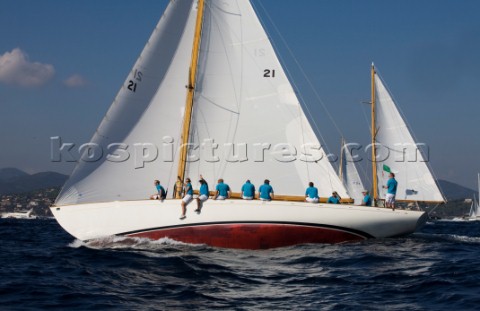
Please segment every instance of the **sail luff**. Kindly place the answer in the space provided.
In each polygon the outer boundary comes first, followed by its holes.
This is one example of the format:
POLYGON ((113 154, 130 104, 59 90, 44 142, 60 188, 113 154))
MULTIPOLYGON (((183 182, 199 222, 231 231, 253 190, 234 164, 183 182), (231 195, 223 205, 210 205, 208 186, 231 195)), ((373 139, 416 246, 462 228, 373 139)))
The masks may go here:
MULTIPOLYGON (((184 117, 181 140, 182 138, 182 143, 180 147, 180 156, 178 166, 178 175, 182 181, 185 179, 186 159, 188 150, 188 146, 194 100, 195 87, 196 83, 196 78, 198 66, 199 53, 203 20, 204 6, 204 0, 198 0, 197 16, 195 28, 194 43, 193 42, 191 63, 189 75, 189 83, 187 87, 187 97, 184 117)), ((180 191, 175 194, 179 198, 180 191)))

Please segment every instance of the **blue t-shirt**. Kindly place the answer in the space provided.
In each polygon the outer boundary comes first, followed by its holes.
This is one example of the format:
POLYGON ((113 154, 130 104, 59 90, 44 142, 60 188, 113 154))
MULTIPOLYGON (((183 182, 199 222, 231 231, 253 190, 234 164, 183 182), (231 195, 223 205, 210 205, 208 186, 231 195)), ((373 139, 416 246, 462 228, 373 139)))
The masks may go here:
POLYGON ((340 203, 340 199, 337 197, 332 196, 328 199, 327 203, 335 204, 339 204, 340 203))
POLYGON ((315 187, 308 187, 306 190, 306 191, 305 195, 313 199, 316 198, 318 198, 318 189, 315 187))
POLYGON ((165 189, 159 184, 157 185, 156 186, 157 192, 162 195, 166 194, 165 193, 165 189))
POLYGON ((200 187, 199 193, 201 194, 199 195, 204 195, 209 196, 209 190, 208 185, 207 183, 203 183, 200 187))
POLYGON ((255 191, 255 186, 249 182, 248 182, 244 184, 241 189, 242 192, 245 197, 254 197, 255 191))
POLYGON ((363 203, 364 202, 366 206, 371 206, 372 201, 370 196, 369 195, 365 195, 363 199, 363 203))
POLYGON ((398 182, 393 178, 390 178, 387 183, 387 187, 388 189, 387 193, 392 194, 396 194, 398 182))
POLYGON ((259 190, 260 194, 260 198, 262 199, 271 200, 271 198, 270 194, 273 193, 274 193, 273 190, 272 186, 271 186, 268 184, 264 184, 260 186, 259 190))
POLYGON ((230 191, 230 186, 229 188, 228 184, 223 183, 219 183, 218 185, 217 183, 216 189, 219 193, 219 196, 228 197, 228 191, 230 191))
POLYGON ((193 189, 191 183, 187 183, 186 188, 185 186, 186 194, 189 195, 193 195, 193 189))

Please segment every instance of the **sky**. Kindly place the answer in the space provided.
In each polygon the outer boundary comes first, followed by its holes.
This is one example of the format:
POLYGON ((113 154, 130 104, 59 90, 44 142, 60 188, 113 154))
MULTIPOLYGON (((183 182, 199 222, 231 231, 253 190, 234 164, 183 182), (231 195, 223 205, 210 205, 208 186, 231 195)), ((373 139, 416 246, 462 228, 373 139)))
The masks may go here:
MULTIPOLYGON (((297 90, 311 114, 307 116, 319 126, 321 136, 332 153, 340 149, 340 137, 365 145, 369 143, 369 106, 362 103, 370 100, 370 65, 374 62, 419 142, 426 143, 430 150, 430 164, 436 176, 475 189, 480 168, 480 117, 480 0, 408 0, 404 1, 376 0, 357 1, 353 0, 252 0, 297 90)), ((75 163, 51 162, 51 137, 60 136, 63 142, 82 144, 89 141, 140 53, 167 5, 167 0, 110 1, 76 0, 67 1, 49 0, 0 0, 0 167, 16 167, 31 173, 50 170, 70 174, 75 163)))

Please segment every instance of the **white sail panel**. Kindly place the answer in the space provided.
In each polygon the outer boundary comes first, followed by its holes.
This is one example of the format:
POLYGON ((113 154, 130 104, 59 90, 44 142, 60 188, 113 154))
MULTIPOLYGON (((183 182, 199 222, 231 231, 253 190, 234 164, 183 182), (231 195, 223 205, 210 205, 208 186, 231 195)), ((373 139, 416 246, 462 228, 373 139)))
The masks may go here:
POLYGON ((348 144, 344 144, 341 154, 342 158, 341 160, 340 177, 343 183, 346 188, 350 198, 354 199, 354 204, 359 205, 363 202, 363 195, 362 193, 365 189, 357 168, 353 159, 351 152, 348 147, 348 144))
POLYGON ((444 198, 438 187, 426 162, 420 148, 418 148, 414 139, 388 91, 379 77, 375 74, 376 102, 376 116, 378 133, 376 137, 376 142, 382 146, 378 149, 377 153, 380 158, 377 164, 377 174, 380 193, 384 198, 386 191, 381 185, 386 185, 389 175, 388 170, 395 173, 395 177, 398 182, 396 200, 429 201, 443 202, 444 198))
POLYGON ((200 155, 200 160, 187 163, 187 176, 194 178, 201 174, 212 183, 222 177, 235 191, 239 191, 246 179, 250 179, 257 187, 268 178, 277 194, 292 195, 303 195, 309 181, 313 181, 318 188, 320 196, 329 196, 334 189, 343 197, 347 197, 346 191, 322 150, 315 150, 311 147, 320 148, 320 144, 303 112, 302 108, 265 32, 258 19, 249 1, 233 1, 207 0, 204 18, 192 122, 191 142, 198 147, 206 140, 212 139, 219 146, 216 150, 207 145, 194 151, 200 155), (234 150, 228 147, 224 144, 234 144, 234 150), (311 160, 315 157, 316 161, 307 162, 302 160, 311 160), (311 154, 307 159, 304 154, 311 154))
POLYGON ((146 199, 152 190, 153 179, 159 179, 167 187, 174 183, 179 158, 172 153, 170 146, 180 142, 180 133, 186 96, 186 87, 190 63, 196 12, 196 2, 192 0, 181 1, 171 1, 144 49, 96 132, 91 142, 101 147, 104 153, 117 154, 129 154, 128 160, 124 161, 120 158, 114 159, 104 156, 97 161, 89 162, 81 161, 77 166, 56 200, 56 205, 124 200, 146 199), (107 148, 111 143, 128 145, 126 152, 107 148))

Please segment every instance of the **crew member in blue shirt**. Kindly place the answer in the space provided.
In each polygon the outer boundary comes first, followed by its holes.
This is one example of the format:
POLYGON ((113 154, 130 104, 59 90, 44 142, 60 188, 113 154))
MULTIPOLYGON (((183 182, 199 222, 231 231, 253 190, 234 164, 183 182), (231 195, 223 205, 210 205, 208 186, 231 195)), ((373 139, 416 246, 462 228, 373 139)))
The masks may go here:
POLYGON ((369 191, 367 190, 363 190, 362 193, 364 197, 361 203, 362 206, 371 206, 372 202, 372 200, 369 194, 369 191))
POLYGON ((305 196, 306 196, 305 200, 308 202, 313 203, 318 203, 319 201, 318 193, 318 189, 315 187, 313 182, 309 182, 309 186, 306 190, 305 196))
POLYGON ((200 214, 201 210, 202 206, 203 208, 203 204, 209 197, 209 191, 208 184, 205 180, 202 175, 200 175, 200 179, 199 181, 201 185, 199 191, 199 195, 196 199, 197 203, 197 209, 194 211, 198 214, 200 214))
POLYGON ((231 197, 231 191, 229 185, 225 183, 223 179, 219 179, 216 188, 215 200, 224 200, 231 197))
POLYGON ((152 195, 151 194, 150 199, 161 200, 163 201, 165 199, 166 195, 165 189, 161 185, 159 180, 155 180, 154 183, 155 186, 157 190, 157 194, 152 195))
POLYGON ((264 182, 264 184, 260 186, 259 191, 259 196, 260 200, 265 201, 270 201, 274 199, 274 192, 272 186, 269 184, 270 182, 267 178, 264 182))
POLYGON ((186 181, 184 187, 184 191, 183 193, 185 194, 182 200, 181 207, 182 205, 182 214, 180 218, 180 220, 182 220, 186 218, 186 206, 192 201, 193 197, 193 187, 192 187, 190 178, 186 178, 186 181))
POLYGON ((247 180, 245 184, 242 186, 241 190, 242 198, 245 200, 252 200, 254 199, 255 191, 255 186, 249 181, 251 180, 247 180))
POLYGON ((386 186, 383 186, 383 188, 387 189, 387 192, 385 200, 387 209, 388 208, 392 208, 392 210, 395 210, 395 198, 397 190, 398 183, 395 178, 395 174, 390 172, 389 179, 386 186))
POLYGON ((327 203, 334 204, 340 204, 341 197, 340 199, 340 197, 336 191, 335 190, 332 194, 332 196, 328 199, 327 203))

